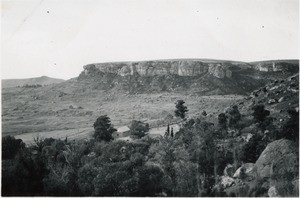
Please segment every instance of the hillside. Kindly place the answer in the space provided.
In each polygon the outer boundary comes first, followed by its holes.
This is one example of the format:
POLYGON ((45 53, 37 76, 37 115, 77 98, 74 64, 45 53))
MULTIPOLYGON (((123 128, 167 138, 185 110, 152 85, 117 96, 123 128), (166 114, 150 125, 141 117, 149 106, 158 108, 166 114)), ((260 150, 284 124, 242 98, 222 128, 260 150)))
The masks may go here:
POLYGON ((2 88, 19 87, 17 86, 23 87, 21 86, 32 85, 47 85, 59 83, 66 81, 62 79, 52 78, 46 76, 42 76, 40 77, 33 78, 21 79, 3 79, 1 82, 2 88))

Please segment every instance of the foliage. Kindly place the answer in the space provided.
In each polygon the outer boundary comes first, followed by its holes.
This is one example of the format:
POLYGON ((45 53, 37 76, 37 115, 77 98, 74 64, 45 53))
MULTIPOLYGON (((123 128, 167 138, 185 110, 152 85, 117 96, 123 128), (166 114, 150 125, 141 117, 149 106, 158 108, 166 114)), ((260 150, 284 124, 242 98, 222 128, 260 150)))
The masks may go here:
POLYGON ((95 130, 94 137, 97 141, 104 141, 108 142, 112 140, 113 140, 112 133, 118 130, 112 127, 110 119, 107 115, 103 115, 99 117, 98 117, 93 126, 95 130))
POLYGON ((144 123, 140 121, 133 120, 131 123, 130 128, 131 135, 135 136, 139 138, 140 138, 144 137, 149 130, 149 125, 148 123, 144 123))
POLYGON ((246 163, 250 163, 248 162, 254 163, 256 162, 262 152, 266 147, 268 143, 269 142, 263 141, 263 136, 257 133, 255 134, 254 134, 250 140, 242 147, 241 152, 239 155, 242 161, 246 163))
POLYGON ((237 106, 235 105, 228 111, 229 117, 228 126, 231 127, 236 128, 236 127, 238 123, 241 119, 241 115, 239 111, 237 106))
POLYGON ((166 131, 164 135, 165 138, 166 136, 166 138, 170 136, 170 127, 168 123, 168 125, 166 131))
POLYGON ((177 100, 176 104, 175 108, 176 106, 175 115, 176 117, 180 117, 181 119, 185 119, 186 115, 186 114, 188 111, 187 107, 183 104, 186 103, 182 100, 177 100))
POLYGON ((3 137, 2 138, 2 158, 3 160, 8 159, 13 159, 16 155, 20 149, 25 148, 25 145, 21 139, 16 139, 12 136, 5 136, 3 137))
POLYGON ((48 173, 44 159, 42 155, 32 156, 32 150, 29 148, 23 148, 19 153, 13 161, 6 161, 2 167, 2 195, 7 196, 17 195, 21 196, 25 196, 42 195, 44 192, 43 183, 43 179, 48 173))
POLYGON ((284 138, 294 141, 298 144, 299 142, 299 112, 298 112, 293 109, 289 110, 288 109, 289 118, 284 124, 280 133, 277 138, 277 139, 284 138))
MULTIPOLYGON (((26 147, 21 140, 16 140, 12 137, 2 137, 2 155, 4 160, 2 164, 2 195, 13 196, 19 195, 26 196, 148 196, 225 196, 225 189, 220 185, 219 176, 223 174, 224 169, 227 164, 237 165, 243 163, 256 161, 268 143, 274 139, 269 133, 255 133, 258 128, 252 124, 252 117, 248 115, 248 120, 243 119, 237 107, 233 106, 227 112, 217 115, 218 127, 214 126, 209 117, 201 116, 197 118, 186 120, 186 108, 183 100, 178 100, 176 106, 177 116, 184 119, 176 135, 173 130, 168 124, 165 135, 155 138, 146 135, 149 129, 149 124, 133 120, 130 127, 132 136, 139 137, 130 142, 124 141, 112 141, 112 133, 117 130, 112 127, 109 117, 101 115, 94 124, 95 131, 94 138, 90 140, 64 141, 51 138, 43 139, 36 137, 33 145, 26 147), (254 134, 248 142, 244 141, 237 142, 239 138, 220 135, 220 131, 227 133, 228 126, 238 131, 248 127, 250 132, 254 134)), ((258 196, 265 195, 268 190, 260 186, 265 182, 257 178, 253 182, 237 188, 232 191, 226 191, 229 195, 246 196, 258 196)), ((294 111, 289 111, 290 119, 283 125, 282 130, 276 138, 298 139, 299 114, 294 111)), ((254 108, 253 117, 261 129, 266 129, 273 132, 275 127, 268 111, 261 105, 254 108)), ((276 182, 278 189, 287 195, 294 195, 296 190, 291 187, 291 179, 284 183, 280 177, 276 182)), ((245 170, 241 169, 242 179, 246 178, 245 170)))
POLYGON ((257 105, 252 108, 253 109, 253 113, 252 114, 254 118, 255 121, 259 123, 262 123, 266 118, 266 117, 270 115, 270 111, 266 110, 265 111, 265 106, 261 104, 259 105, 257 105))
POLYGON ((220 128, 223 129, 227 129, 227 117, 225 113, 222 113, 218 115, 218 123, 220 128))

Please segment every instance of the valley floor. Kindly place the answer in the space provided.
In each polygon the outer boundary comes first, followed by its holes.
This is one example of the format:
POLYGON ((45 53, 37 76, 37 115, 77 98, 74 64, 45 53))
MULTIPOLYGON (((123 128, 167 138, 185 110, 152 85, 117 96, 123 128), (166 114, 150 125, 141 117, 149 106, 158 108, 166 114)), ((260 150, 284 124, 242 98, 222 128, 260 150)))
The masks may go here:
POLYGON ((201 116, 202 111, 207 111, 207 117, 213 122, 219 113, 223 112, 224 109, 244 98, 244 96, 236 95, 228 95, 200 96, 192 93, 169 93, 169 92, 153 94, 137 94, 133 95, 122 93, 111 93, 101 90, 88 90, 82 93, 78 92, 74 93, 71 86, 57 88, 58 85, 39 88, 17 88, 3 89, 2 96, 2 135, 13 135, 21 139, 25 142, 30 142, 35 137, 39 136, 44 137, 67 138, 74 139, 89 138, 93 132, 93 122, 101 115, 108 115, 111 119, 112 124, 116 128, 127 125, 133 120, 139 120, 149 123, 152 134, 161 134, 165 129, 168 124, 177 123, 178 119, 174 118, 175 102, 182 98, 189 110, 188 117, 194 117, 201 116))

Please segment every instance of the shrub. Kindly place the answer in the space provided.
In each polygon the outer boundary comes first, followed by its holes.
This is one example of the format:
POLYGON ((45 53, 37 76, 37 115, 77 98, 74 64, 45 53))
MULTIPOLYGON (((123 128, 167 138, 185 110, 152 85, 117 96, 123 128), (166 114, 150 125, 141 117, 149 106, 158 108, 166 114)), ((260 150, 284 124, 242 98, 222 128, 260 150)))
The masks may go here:
POLYGON ((25 145, 21 139, 16 139, 12 136, 5 136, 3 137, 2 138, 2 158, 3 160, 8 159, 13 159, 16 155, 20 149, 25 148, 25 145))
POLYGON ((140 121, 133 120, 131 123, 130 129, 131 135, 135 136, 139 138, 141 138, 146 135, 146 134, 149 130, 149 125, 148 123, 144 123, 140 121))

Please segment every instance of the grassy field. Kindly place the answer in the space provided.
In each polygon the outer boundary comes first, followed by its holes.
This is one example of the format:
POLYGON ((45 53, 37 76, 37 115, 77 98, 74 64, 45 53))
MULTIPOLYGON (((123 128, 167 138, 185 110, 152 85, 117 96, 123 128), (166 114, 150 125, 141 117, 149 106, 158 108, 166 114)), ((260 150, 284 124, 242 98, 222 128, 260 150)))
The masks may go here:
POLYGON ((71 138, 86 138, 93 129, 93 122, 101 115, 107 115, 111 118, 111 122, 116 128, 120 126, 129 125, 132 120, 140 120, 149 123, 151 128, 160 127, 164 127, 169 123, 174 123, 179 121, 174 118, 175 102, 180 99, 184 100, 189 110, 188 117, 198 117, 204 109, 208 114, 208 119, 213 119, 226 108, 244 97, 238 95, 212 96, 200 96, 196 94, 186 93, 172 93, 168 92, 152 94, 138 94, 132 95, 124 93, 113 93, 102 90, 88 89, 88 83, 85 90, 80 89, 84 86, 73 83, 67 82, 60 84, 37 88, 11 88, 2 90, 2 135, 20 135, 16 137, 24 139, 42 134, 44 138, 49 136, 64 138, 67 136, 71 138))

